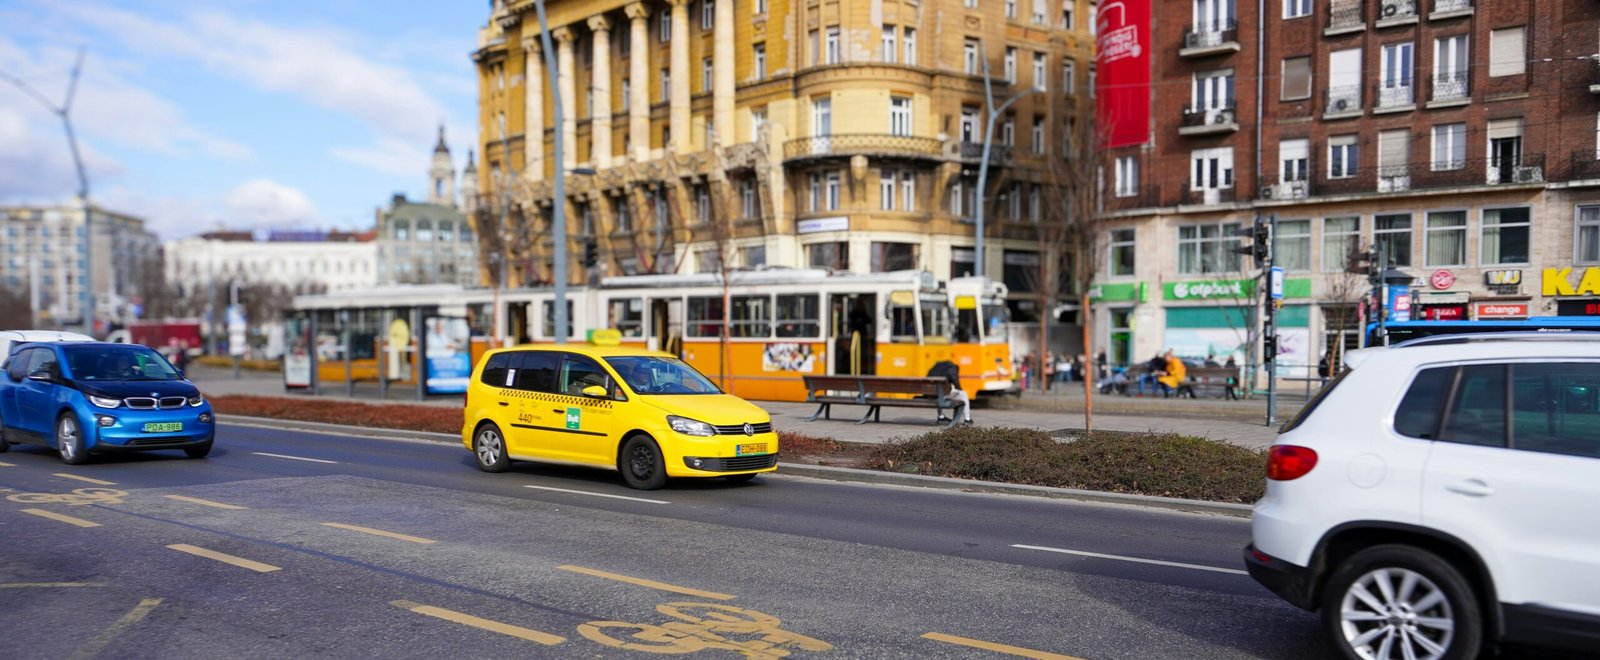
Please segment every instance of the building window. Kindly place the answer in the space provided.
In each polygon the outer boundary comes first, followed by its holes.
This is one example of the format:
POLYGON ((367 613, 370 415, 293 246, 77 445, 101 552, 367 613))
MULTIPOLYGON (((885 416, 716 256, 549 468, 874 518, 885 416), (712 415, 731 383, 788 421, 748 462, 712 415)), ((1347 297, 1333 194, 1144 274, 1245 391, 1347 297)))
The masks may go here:
MULTIPOLYGON (((697 273, 711 273, 718 272, 721 268, 721 256, 716 249, 701 249, 696 252, 697 273)), ((720 309, 714 316, 708 315, 696 315, 708 319, 720 319, 720 309)), ((715 334, 708 334, 704 336, 715 336, 715 334)), ((720 299, 716 301, 720 303, 720 299)))
POLYGON ((1400 213, 1396 214, 1381 214, 1374 217, 1374 244, 1377 250, 1386 254, 1388 266, 1400 268, 1410 267, 1412 263, 1412 217, 1410 213, 1400 213))
POLYGON ((822 174, 813 172, 809 176, 809 211, 814 212, 821 210, 822 206, 822 174))
POLYGON ((1015 84, 1017 80, 1017 49, 1013 47, 1006 47, 1003 60, 1003 79, 1010 84, 1015 84))
POLYGON ((886 272, 916 269, 918 265, 917 252, 917 245, 912 243, 874 242, 871 245, 871 272, 886 272))
POLYGON ((612 206, 615 210, 617 231, 624 232, 632 231, 631 210, 627 195, 612 197, 612 206))
POLYGON ((963 0, 963 6, 966 8, 977 8, 977 0, 963 0))
POLYGON ((1310 98, 1312 93, 1312 73, 1310 57, 1289 57, 1282 60, 1282 72, 1280 96, 1280 100, 1301 100, 1310 98))
POLYGON ((1329 178, 1349 178, 1355 176, 1358 165, 1358 153, 1357 136, 1353 135, 1330 136, 1329 147, 1329 178))
POLYGON ((840 205, 840 174, 835 171, 829 171, 826 176, 826 187, 825 194, 826 210, 837 210, 840 205))
POLYGON ((1040 222, 1042 213, 1041 194, 1041 187, 1038 183, 1029 184, 1028 211, 1028 218, 1031 223, 1037 224, 1040 222))
POLYGON ((1580 206, 1577 211, 1576 222, 1577 227, 1576 258, 1579 263, 1590 264, 1600 263, 1600 206, 1580 206))
POLYGON ((671 86, 670 69, 664 68, 660 70, 660 80, 661 102, 670 102, 671 86))
POLYGON ((694 187, 696 218, 699 224, 705 224, 711 222, 712 208, 709 186, 705 184, 699 184, 694 187))
POLYGON ((751 113, 751 126, 752 130, 751 137, 751 141, 760 141, 761 132, 766 123, 767 117, 767 111, 765 107, 753 109, 751 113))
POLYGON ((753 12, 754 14, 759 15, 766 14, 768 10, 768 0, 756 0, 753 12))
POLYGON ((714 9, 714 0, 702 0, 702 31, 709 31, 713 29, 715 16, 714 9))
POLYGON ((1281 182, 1288 182, 1295 181, 1302 182, 1308 180, 1309 156, 1309 141, 1304 139, 1284 140, 1279 146, 1280 172, 1281 182))
POLYGON ((971 75, 977 75, 979 72, 979 45, 977 41, 969 38, 965 40, 963 50, 963 69, 966 74, 971 75))
POLYGON ((740 180, 741 214, 742 218, 749 219, 757 217, 757 206, 756 183, 754 179, 747 178, 740 180))
POLYGON ((766 246, 762 245, 744 247, 740 251, 741 261, 744 266, 750 268, 761 267, 767 265, 766 252, 766 246))
POLYGON ((1482 214, 1481 241, 1481 266, 1526 264, 1530 262, 1530 207, 1513 207, 1511 208, 1483 209, 1482 214))
POLYGON ((1292 272, 1307 271, 1311 269, 1311 221, 1307 219, 1294 219, 1290 220, 1279 220, 1276 224, 1274 240, 1276 244, 1274 259, 1276 265, 1292 272))
POLYGON ((1413 78, 1414 44, 1407 42, 1383 45, 1380 54, 1380 78, 1378 104, 1381 108, 1405 105, 1413 103, 1413 78))
POLYGON ((840 242, 810 244, 806 246, 808 267, 815 268, 822 268, 841 271, 849 270, 848 243, 840 242))
POLYGON ((1032 154, 1039 155, 1044 154, 1045 150, 1045 142, 1044 119, 1042 116, 1036 115, 1033 120, 1031 136, 1032 136, 1032 154))
POLYGON ((1047 0, 1033 0, 1033 10, 1031 16, 1033 25, 1044 25, 1047 21, 1047 0))
POLYGON ((826 32, 825 64, 837 64, 841 62, 840 41, 840 31, 838 27, 829 27, 826 32))
POLYGON ((1234 168, 1232 148, 1227 147, 1197 150, 1191 152, 1191 188, 1196 191, 1232 188, 1234 168))
POLYGON ((1525 27, 1520 26, 1490 31, 1489 76, 1495 77, 1525 74, 1526 65, 1525 44, 1525 27))
POLYGON ((880 171, 880 208, 883 210, 893 210, 895 206, 895 172, 892 170, 885 169, 880 171))
POLYGON ((813 101, 813 124, 812 131, 814 137, 823 137, 831 135, 831 98, 820 98, 813 101))
POLYGON ((1001 132, 1001 143, 1005 146, 1014 146, 1015 140, 1015 120, 1014 115, 1008 113, 1002 121, 1001 132))
POLYGON ((621 105, 625 108, 630 107, 631 95, 631 86, 629 78, 623 78, 621 81, 621 88, 620 92, 621 96, 621 105))
POLYGON ((1361 247, 1361 218, 1356 216, 1324 218, 1323 225, 1322 270, 1328 272, 1337 272, 1344 271, 1349 263, 1350 255, 1361 247))
POLYGON ((1288 19, 1309 16, 1311 11, 1312 0, 1284 0, 1283 18, 1288 19))
POLYGON ((808 40, 810 59, 810 64, 814 66, 818 65, 821 57, 821 53, 818 30, 810 30, 808 34, 808 40))
POLYGON ((1139 170, 1137 158, 1133 156, 1121 156, 1116 159, 1115 166, 1115 195, 1119 197, 1130 197, 1136 195, 1139 187, 1139 170))
POLYGON ((1092 98, 1097 92, 1096 86, 1097 84, 1097 71, 1095 65, 1091 64, 1089 68, 1087 80, 1088 90, 1087 88, 1088 93, 1092 98))
POLYGON ((712 58, 706 56, 702 61, 702 85, 701 92, 708 92, 712 90, 714 79, 714 70, 712 58))
POLYGON ((1468 49, 1468 35, 1462 34, 1452 36, 1437 38, 1435 42, 1433 66, 1433 101, 1467 98, 1469 89, 1470 53, 1468 49))
POLYGON ((1109 247, 1109 255, 1110 275, 1114 277, 1126 277, 1135 275, 1136 257, 1136 230, 1132 228, 1111 229, 1108 243, 1109 247))
POLYGON ((1459 123, 1434 126, 1432 130, 1432 151, 1431 170, 1436 171, 1461 169, 1465 167, 1465 123, 1459 123))
POLYGON ((658 35, 660 43, 668 43, 671 38, 671 29, 670 12, 662 12, 659 14, 658 35))
POLYGON ((886 24, 882 26, 881 47, 881 58, 884 63, 893 63, 897 62, 898 48, 896 29, 893 25, 886 24))
POLYGON ((753 45, 753 61, 754 77, 759 80, 764 79, 767 75, 766 51, 764 43, 753 45))
POLYGON ((1004 16, 1008 19, 1017 19, 1017 13, 1016 0, 1004 0, 1004 16))
POLYGON ((1033 68, 1032 72, 1033 78, 1033 88, 1038 91, 1046 91, 1047 87, 1046 62, 1046 57, 1045 53, 1039 52, 1033 53, 1033 68))
POLYGON ((951 258, 950 277, 955 278, 972 276, 975 272, 976 251, 972 248, 951 247, 951 258))
POLYGON ((901 191, 901 209, 908 212, 914 212, 916 209, 916 200, 915 179, 914 172, 910 170, 904 170, 900 172, 899 179, 901 191))
POLYGON ((1238 222, 1214 224, 1190 225, 1179 226, 1179 273, 1187 275, 1235 272, 1239 270, 1239 254, 1233 250, 1241 245, 1235 233, 1239 226, 1238 222))
POLYGON ((1464 266, 1466 261, 1467 215, 1465 211, 1441 211, 1428 213, 1425 232, 1425 267, 1464 266))
POLYGON ((899 136, 908 136, 912 134, 912 100, 907 97, 891 97, 889 120, 890 135, 899 136))
POLYGON ((1069 57, 1063 59, 1063 79, 1062 83, 1063 93, 1071 95, 1075 93, 1075 61, 1069 57))
POLYGON ((907 65, 916 65, 916 30, 907 26, 903 31, 902 45, 903 63, 907 65))

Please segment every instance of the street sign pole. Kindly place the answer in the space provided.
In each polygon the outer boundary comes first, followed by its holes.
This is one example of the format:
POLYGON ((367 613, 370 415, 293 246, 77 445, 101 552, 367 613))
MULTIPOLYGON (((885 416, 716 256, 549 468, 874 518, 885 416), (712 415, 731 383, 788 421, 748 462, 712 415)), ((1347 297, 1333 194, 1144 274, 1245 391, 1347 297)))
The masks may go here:
POLYGON ((1282 271, 1275 267, 1275 257, 1277 249, 1277 214, 1269 215, 1270 246, 1266 253, 1265 270, 1269 292, 1266 297, 1265 322, 1265 336, 1272 338, 1268 345, 1272 348, 1264 354, 1268 369, 1268 396, 1265 425, 1269 427, 1276 425, 1275 415, 1277 396, 1276 356, 1278 345, 1275 317, 1278 304, 1284 295, 1282 271))

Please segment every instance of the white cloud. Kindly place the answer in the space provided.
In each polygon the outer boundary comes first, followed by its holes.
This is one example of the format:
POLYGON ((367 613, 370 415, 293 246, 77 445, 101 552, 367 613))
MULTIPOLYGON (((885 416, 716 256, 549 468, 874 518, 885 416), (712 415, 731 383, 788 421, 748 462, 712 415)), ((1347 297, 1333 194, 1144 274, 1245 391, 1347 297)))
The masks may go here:
POLYGON ((115 186, 94 197, 94 203, 98 206, 144 219, 146 229, 167 240, 189 236, 221 227, 220 206, 216 201, 186 196, 153 196, 148 193, 121 186, 115 186))
POLYGON ((381 172, 398 176, 412 177, 420 181, 426 176, 425 166, 429 161, 429 143, 404 140, 388 137, 378 138, 376 143, 370 146, 356 147, 344 146, 330 148, 329 155, 336 159, 369 168, 381 172))
MULTIPOLYGON (((38 201, 57 201, 77 193, 79 184, 67 139, 58 120, 46 111, 14 106, 0 105, 0 200, 23 202, 38 201)), ((93 184, 121 174, 125 170, 121 163, 80 141, 80 148, 93 193, 93 184)))
POLYGON ((309 197, 296 188, 266 178, 259 178, 248 181, 235 187, 223 196, 222 203, 227 212, 226 223, 230 226, 310 226, 315 224, 318 214, 309 197))

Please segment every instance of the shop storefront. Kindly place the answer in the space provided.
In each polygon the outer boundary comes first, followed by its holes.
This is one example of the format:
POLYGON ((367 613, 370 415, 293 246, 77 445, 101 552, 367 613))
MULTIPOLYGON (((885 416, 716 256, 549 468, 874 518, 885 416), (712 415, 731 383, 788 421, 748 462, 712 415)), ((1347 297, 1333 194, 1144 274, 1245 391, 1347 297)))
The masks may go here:
POLYGON ((1555 299, 1555 307, 1557 316, 1593 316, 1600 317, 1600 267, 1591 267, 1547 268, 1542 271, 1542 292, 1545 297, 1555 299))
POLYGON ((1095 284, 1090 291, 1090 300, 1095 309, 1102 310, 1098 326, 1106 329, 1101 336, 1101 345, 1107 348, 1108 360, 1111 365, 1126 365, 1134 361, 1134 342, 1135 324, 1134 307, 1138 304, 1148 302, 1148 285, 1142 281, 1095 284))
MULTIPOLYGON (((1261 322, 1261 312, 1255 297, 1255 279, 1173 282, 1165 284, 1163 290, 1166 306, 1163 346, 1184 358, 1224 363, 1231 357, 1237 364, 1244 365, 1253 348, 1251 343, 1261 322)), ((1279 353, 1276 362, 1280 375, 1300 375, 1316 363, 1310 330, 1310 299, 1312 295, 1312 281, 1308 278, 1292 278, 1284 282, 1284 300, 1300 300, 1304 302, 1283 304, 1276 313, 1279 353)))

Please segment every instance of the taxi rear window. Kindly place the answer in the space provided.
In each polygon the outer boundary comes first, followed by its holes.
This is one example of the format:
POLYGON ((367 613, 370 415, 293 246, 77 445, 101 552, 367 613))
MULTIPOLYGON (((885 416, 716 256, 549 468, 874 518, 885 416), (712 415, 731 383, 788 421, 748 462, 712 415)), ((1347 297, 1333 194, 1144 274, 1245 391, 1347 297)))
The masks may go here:
POLYGON ((507 373, 511 363, 512 353, 500 353, 491 356, 481 372, 480 381, 484 384, 499 387, 504 387, 510 384, 507 379, 507 373))

